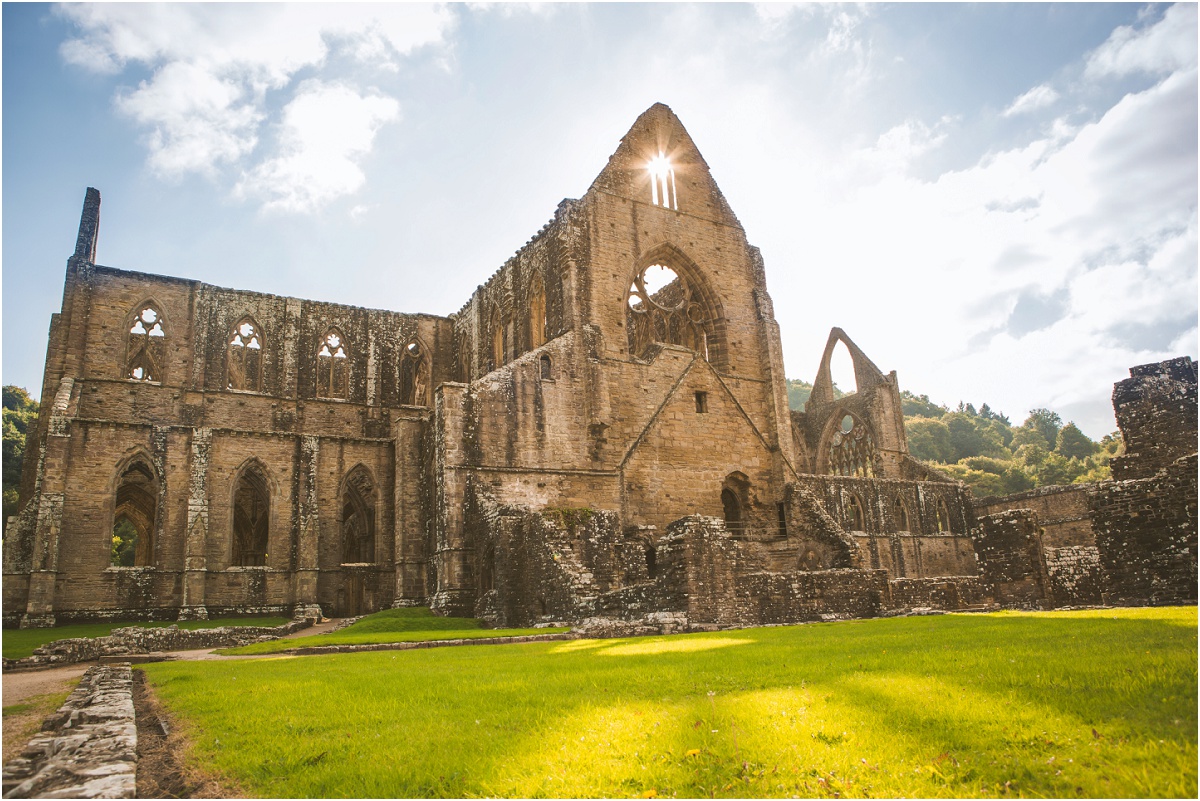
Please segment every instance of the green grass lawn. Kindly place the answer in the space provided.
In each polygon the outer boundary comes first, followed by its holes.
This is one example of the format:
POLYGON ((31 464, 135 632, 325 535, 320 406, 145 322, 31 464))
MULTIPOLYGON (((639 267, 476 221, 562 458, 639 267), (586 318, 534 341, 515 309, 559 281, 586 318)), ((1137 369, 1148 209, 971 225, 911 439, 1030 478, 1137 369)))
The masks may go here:
POLYGON ((62 639, 108 636, 113 629, 132 626, 153 627, 176 625, 185 629, 195 629, 225 626, 279 626, 289 621, 281 617, 239 617, 233 618, 193 621, 114 622, 68 625, 51 628, 21 629, 4 629, 0 635, 3 641, 2 653, 5 658, 17 659, 32 655, 34 649, 46 643, 62 639))
POLYGON ((278 653, 299 648, 316 646, 383 643, 556 633, 568 631, 568 628, 518 629, 484 629, 477 619, 435 616, 427 607, 387 609, 367 616, 346 628, 335 632, 253 644, 237 648, 221 649, 218 653, 229 655, 246 655, 278 653))
POLYGON ((557 642, 220 662, 159 663, 144 666, 153 687, 192 741, 189 759, 227 777, 253 797, 430 797, 445 796, 578 797, 978 796, 1197 797, 1197 609, 1193 607, 894 618, 646 638, 557 642))

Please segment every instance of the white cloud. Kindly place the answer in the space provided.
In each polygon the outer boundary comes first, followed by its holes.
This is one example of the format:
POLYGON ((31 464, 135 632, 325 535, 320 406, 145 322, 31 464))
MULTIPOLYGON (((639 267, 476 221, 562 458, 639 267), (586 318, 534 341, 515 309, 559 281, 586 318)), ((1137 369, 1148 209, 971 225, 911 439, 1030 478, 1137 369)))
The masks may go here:
POLYGON ((1197 63, 1197 6, 1193 3, 1179 3, 1168 8, 1161 19, 1147 29, 1137 29, 1131 26, 1119 26, 1110 36, 1108 40, 1090 55, 1084 73, 1090 77, 1119 76, 1140 72, 1159 74, 1194 68, 1197 63))
MULTIPOLYGON (((136 89, 120 89, 115 105, 145 130, 149 167, 161 176, 171 178, 194 172, 214 176, 221 167, 244 164, 260 144, 259 127, 272 116, 268 100, 275 92, 286 98, 296 75, 303 70, 319 73, 328 67, 331 55, 344 55, 367 71, 396 72, 403 58, 426 46, 443 44, 456 19, 446 6, 405 4, 94 4, 59 6, 58 12, 77 26, 78 34, 61 45, 60 53, 67 62, 101 73, 118 74, 133 63, 153 71, 136 89)), ((323 137, 323 130, 300 131, 300 124, 324 125, 327 121, 305 116, 303 110, 314 98, 298 96, 284 125, 289 152, 264 155, 250 175, 312 173, 301 155, 323 137)), ((363 181, 353 178, 347 158, 340 158, 317 180, 318 190, 298 195, 286 191, 271 202, 279 207, 312 210, 320 197, 328 199, 363 181)), ((361 98, 372 111, 367 118, 389 119, 380 98, 361 98)), ((358 131, 365 121, 361 112, 346 122, 358 131)), ((343 153, 363 155, 350 145, 343 153)))
POLYGON ((319 209, 332 200, 353 193, 365 182, 365 175, 359 165, 364 156, 370 152, 377 130, 384 124, 399 117, 399 104, 391 98, 362 95, 344 85, 327 85, 311 79, 302 84, 282 115, 279 154, 254 168, 236 187, 237 195, 266 198, 264 209, 292 212, 310 212, 319 209))
POLYGON ((1033 88, 1016 98, 1002 114, 1005 118, 1031 112, 1050 106, 1059 99, 1059 94, 1052 88, 1044 84, 1033 88))

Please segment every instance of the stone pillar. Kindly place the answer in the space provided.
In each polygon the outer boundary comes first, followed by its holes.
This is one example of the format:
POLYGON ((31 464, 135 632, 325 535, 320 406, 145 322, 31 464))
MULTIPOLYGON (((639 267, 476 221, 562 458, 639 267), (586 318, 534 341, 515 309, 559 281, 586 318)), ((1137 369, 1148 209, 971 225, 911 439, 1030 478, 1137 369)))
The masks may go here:
POLYGON ((429 594, 426 578, 428 564, 427 551, 430 499, 434 493, 429 489, 433 477, 434 467, 424 445, 429 429, 429 420, 396 416, 392 423, 394 470, 393 494, 394 524, 393 528, 395 576, 393 607, 415 606, 424 602, 429 594))
POLYGON ((207 571, 207 552, 209 521, 209 507, 207 479, 212 439, 211 428, 197 428, 192 430, 189 469, 189 492, 185 546, 182 606, 179 613, 179 620, 208 619, 208 614, 205 602, 207 571))
POLYGON ((433 434, 434 506, 432 518, 434 527, 433 557, 436 574, 436 591, 429 601, 434 612, 449 615, 471 615, 474 604, 474 590, 465 586, 466 569, 463 536, 463 512, 467 472, 462 469, 472 448, 470 438, 475 433, 465 421, 471 414, 466 386, 444 383, 437 391, 433 434))
POLYGON ((294 617, 322 619, 323 613, 318 603, 317 588, 319 564, 318 560, 320 532, 317 497, 317 473, 320 437, 307 435, 300 438, 298 463, 300 500, 299 507, 299 539, 296 552, 296 568, 293 587, 294 617))

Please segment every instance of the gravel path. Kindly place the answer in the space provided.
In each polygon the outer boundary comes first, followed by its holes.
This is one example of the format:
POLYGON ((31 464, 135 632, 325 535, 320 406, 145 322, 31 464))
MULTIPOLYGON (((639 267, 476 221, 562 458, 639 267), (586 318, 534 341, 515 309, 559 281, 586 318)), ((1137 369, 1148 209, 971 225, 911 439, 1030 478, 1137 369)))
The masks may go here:
POLYGON ((39 670, 3 673, 3 705, 7 706, 21 702, 30 697, 66 691, 70 682, 79 678, 91 664, 77 664, 68 666, 39 670))

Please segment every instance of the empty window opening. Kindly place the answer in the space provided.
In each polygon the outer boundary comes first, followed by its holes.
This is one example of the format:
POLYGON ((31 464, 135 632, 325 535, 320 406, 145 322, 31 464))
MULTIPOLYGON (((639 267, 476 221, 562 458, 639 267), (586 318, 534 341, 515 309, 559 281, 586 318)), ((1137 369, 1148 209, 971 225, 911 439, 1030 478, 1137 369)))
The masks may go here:
POLYGON ((786 507, 785 503, 779 502, 777 505, 778 527, 778 533, 780 538, 788 538, 788 533, 786 507))
POLYGON ((348 398, 348 378, 349 364, 348 346, 340 330, 330 329, 322 339, 317 352, 317 397, 344 400, 348 398))
POLYGON ((854 494, 850 494, 846 501, 845 512, 845 522, 848 529, 852 531, 865 531, 865 518, 862 505, 858 497, 854 494))
POLYGON ((540 372, 540 378, 544 380, 552 380, 552 362, 550 356, 544 354, 539 358, 540 372))
POLYGON ((352 471, 345 482, 342 501, 342 563, 376 563, 375 520, 375 492, 372 480, 365 468, 359 467, 352 471))
POLYGON ((414 339, 407 344, 402 350, 399 380, 400 388, 400 405, 423 406, 428 405, 427 397, 429 366, 428 360, 420 343, 414 339))
POLYGON ((894 504, 894 518, 897 531, 909 531, 909 519, 907 507, 901 498, 897 497, 894 504))
POLYGON ((150 467, 140 461, 132 463, 122 474, 116 493, 111 544, 110 563, 114 566, 130 567, 153 565, 153 560, 158 488, 158 483, 150 467))
POLYGON ((831 355, 830 362, 830 375, 835 388, 834 396, 856 393, 858 388, 857 379, 853 358, 844 342, 838 340, 831 355))
POLYGON ((493 308, 490 325, 490 359, 488 365, 489 372, 498 368, 506 363, 505 332, 505 325, 498 308, 493 308))
POLYGON ((657 576, 656 549, 654 545, 648 545, 644 551, 648 577, 652 579, 657 576))
POLYGON ((132 380, 161 382, 164 361, 166 336, 161 314, 153 304, 145 304, 135 316, 128 335, 125 369, 125 377, 132 380))
POLYGON ((233 536, 233 564, 240 566, 261 566, 266 565, 269 529, 269 508, 270 504, 267 480, 260 467, 251 465, 242 471, 237 481, 234 497, 233 536))
POLYGON ((831 475, 872 477, 875 471, 874 464, 876 455, 873 434, 869 426, 855 416, 847 413, 842 415, 828 439, 826 472, 831 475))
POLYGON ((707 413, 708 409, 707 396, 707 392, 701 391, 697 391, 695 394, 695 405, 697 413, 707 413))
POLYGON ((547 608, 546 603, 544 598, 538 597, 535 602, 538 615, 544 617, 547 613, 547 608))
POLYGON ((227 388, 231 389, 257 392, 261 391, 262 347, 262 334, 257 324, 250 318, 244 318, 236 324, 227 343, 226 356, 227 388))
POLYGON ((948 509, 944 500, 939 498, 936 504, 936 518, 937 530, 940 532, 947 532, 951 531, 949 514, 948 509))
POLYGON ((693 350, 709 360, 709 330, 712 324, 711 315, 695 296, 688 283, 671 268, 661 264, 652 264, 638 274, 631 285, 627 297, 627 333, 631 355, 641 358, 651 343, 676 344, 693 350))
POLYGON ((678 209, 677 202, 675 176, 672 164, 668 158, 661 152, 647 163, 651 179, 652 199, 652 204, 674 210, 678 209))

